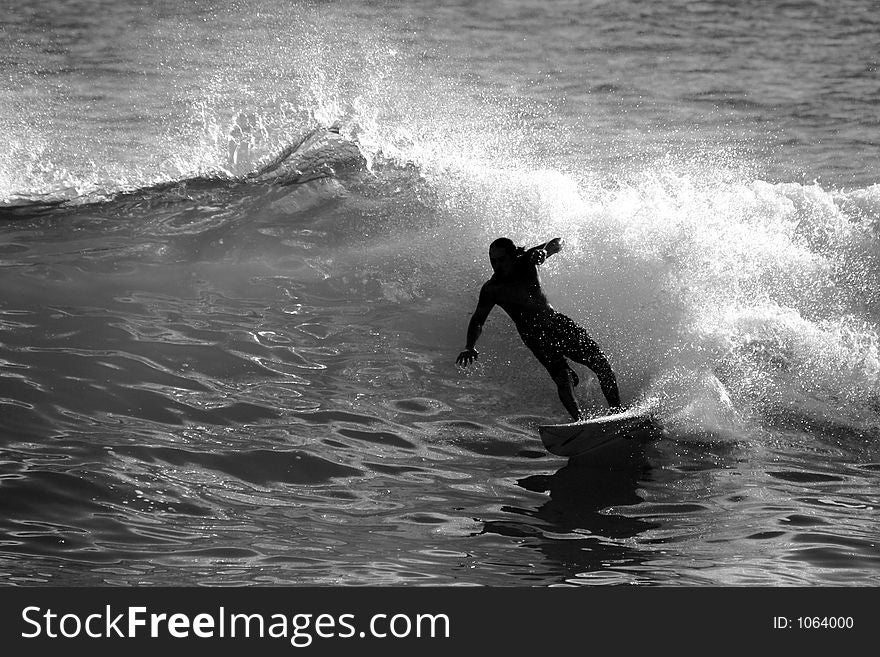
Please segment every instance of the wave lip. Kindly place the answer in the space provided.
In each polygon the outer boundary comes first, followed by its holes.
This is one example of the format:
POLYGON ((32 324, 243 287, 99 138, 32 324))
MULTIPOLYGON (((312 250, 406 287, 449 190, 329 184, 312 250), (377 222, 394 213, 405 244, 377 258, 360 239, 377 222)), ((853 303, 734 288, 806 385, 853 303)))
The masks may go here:
POLYGON ((344 173, 362 170, 366 165, 366 160, 357 144, 340 134, 340 127, 337 123, 327 128, 317 128, 307 133, 297 142, 285 148, 278 156, 255 172, 244 177, 245 181, 268 182, 285 185, 303 183, 322 178, 333 177, 344 173))
MULTIPOLYGON (((58 199, 49 194, 14 195, 0 202, 0 220, 32 218, 73 207, 100 206, 121 202, 173 202, 179 200, 192 200, 203 195, 212 196, 219 192, 247 189, 254 184, 286 186, 299 185, 315 181, 335 178, 365 170, 367 162, 358 144, 342 135, 339 123, 326 127, 318 127, 308 131, 255 171, 235 177, 224 171, 209 175, 179 179, 110 194, 100 191, 78 196, 71 189, 58 199)), ((236 157, 244 156, 240 149, 234 149, 236 157)), ((246 141, 240 140, 235 146, 246 147, 246 141)))

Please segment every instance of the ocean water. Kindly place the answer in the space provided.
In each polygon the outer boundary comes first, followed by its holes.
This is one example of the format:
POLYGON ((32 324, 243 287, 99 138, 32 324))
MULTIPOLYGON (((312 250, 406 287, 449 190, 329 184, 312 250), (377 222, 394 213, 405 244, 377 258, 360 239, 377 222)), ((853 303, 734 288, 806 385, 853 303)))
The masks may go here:
MULTIPOLYGON (((880 20, 872 0, 793 2, 327 2, 18 1, 2 3, 0 71, 0 576, 6 585, 636 585, 859 586, 880 584, 880 338, 880 69, 880 20), (652 408, 664 433, 615 459, 569 462, 544 451, 536 425, 567 418, 552 386, 499 308, 484 328, 478 364, 464 371, 454 365, 480 285, 490 275, 486 245, 502 234, 528 246, 561 235, 567 248, 544 266, 543 279, 553 305, 588 327, 616 369, 625 403, 652 408)), ((583 406, 599 414, 604 404, 594 376, 580 367, 583 406)))

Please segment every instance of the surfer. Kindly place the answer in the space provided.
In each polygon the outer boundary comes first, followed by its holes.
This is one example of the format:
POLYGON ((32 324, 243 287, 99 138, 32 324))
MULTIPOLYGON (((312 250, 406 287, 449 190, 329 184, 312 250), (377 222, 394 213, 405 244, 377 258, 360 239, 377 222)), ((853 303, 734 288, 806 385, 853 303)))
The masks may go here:
POLYGON ((468 325, 466 347, 456 359, 456 363, 466 367, 479 357, 475 347, 485 321, 495 305, 500 306, 512 319, 524 343, 547 370, 557 386, 560 400, 574 420, 584 419, 573 389, 580 381, 565 358, 585 365, 596 374, 604 395, 610 407, 616 409, 621 405, 615 376, 604 354, 583 328, 551 307, 541 286, 537 268, 550 256, 559 252, 564 244, 560 237, 527 250, 517 246, 508 238, 498 238, 489 247, 489 257, 494 274, 481 288, 477 306, 468 325))

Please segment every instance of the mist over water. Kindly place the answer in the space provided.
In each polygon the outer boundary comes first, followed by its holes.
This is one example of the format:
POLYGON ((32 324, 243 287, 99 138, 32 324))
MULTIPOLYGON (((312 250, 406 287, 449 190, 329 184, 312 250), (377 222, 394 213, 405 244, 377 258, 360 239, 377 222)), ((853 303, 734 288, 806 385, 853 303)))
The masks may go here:
MULTIPOLYGON (((877 120, 864 103, 876 62, 850 59, 866 18, 862 2, 800 10, 771 5, 771 28, 744 9, 658 2, 637 18, 630 3, 541 7, 524 2, 437 8, 433 4, 189 3, 104 4, 94 14, 73 3, 19 3, 2 28, 8 86, 0 94, 0 273, 0 488, 6 520, 0 524, 0 571, 19 583, 435 583, 856 584, 876 581, 876 486, 880 408, 880 186, 857 133, 877 120), (490 274, 486 246, 503 234, 528 247, 560 235, 567 245, 541 272, 552 305, 587 327, 616 370, 624 402, 653 409, 665 433, 623 466, 569 463, 545 454, 534 428, 565 417, 553 387, 498 308, 480 340, 480 361, 466 372, 454 366, 480 286, 490 274), (775 76, 821 18, 828 26, 824 68, 801 76, 775 76), (315 131, 317 136, 270 175, 258 177, 280 152, 315 131), (763 31, 780 37, 759 63, 753 50, 763 31), (352 143, 364 165, 350 167, 352 143)), ((597 382, 583 367, 578 396, 591 413, 605 412, 597 382)))

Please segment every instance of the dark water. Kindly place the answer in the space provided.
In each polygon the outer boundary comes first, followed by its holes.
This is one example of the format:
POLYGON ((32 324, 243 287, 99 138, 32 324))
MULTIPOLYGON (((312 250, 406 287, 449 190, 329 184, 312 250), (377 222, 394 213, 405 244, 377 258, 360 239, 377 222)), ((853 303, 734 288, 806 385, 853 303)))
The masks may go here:
MULTIPOLYGON (((173 3, 20 3, 3 5, 1 123, 7 142, 0 164, 0 571, 8 584, 416 584, 874 585, 879 582, 878 505, 880 394, 877 124, 877 19, 870 3, 552 3, 405 4, 173 3), (568 244, 542 274, 553 305, 583 323, 611 357, 625 402, 653 407, 663 423, 663 437, 601 462, 567 462, 543 451, 536 424, 565 417, 552 385, 497 308, 485 329, 478 366, 464 372, 454 365, 479 286, 489 274, 486 245, 501 234, 530 245, 560 235, 568 244), (274 156, 312 134, 277 167, 260 176, 274 156)), ((579 398, 594 413, 604 408, 596 380, 582 369, 579 398)))

